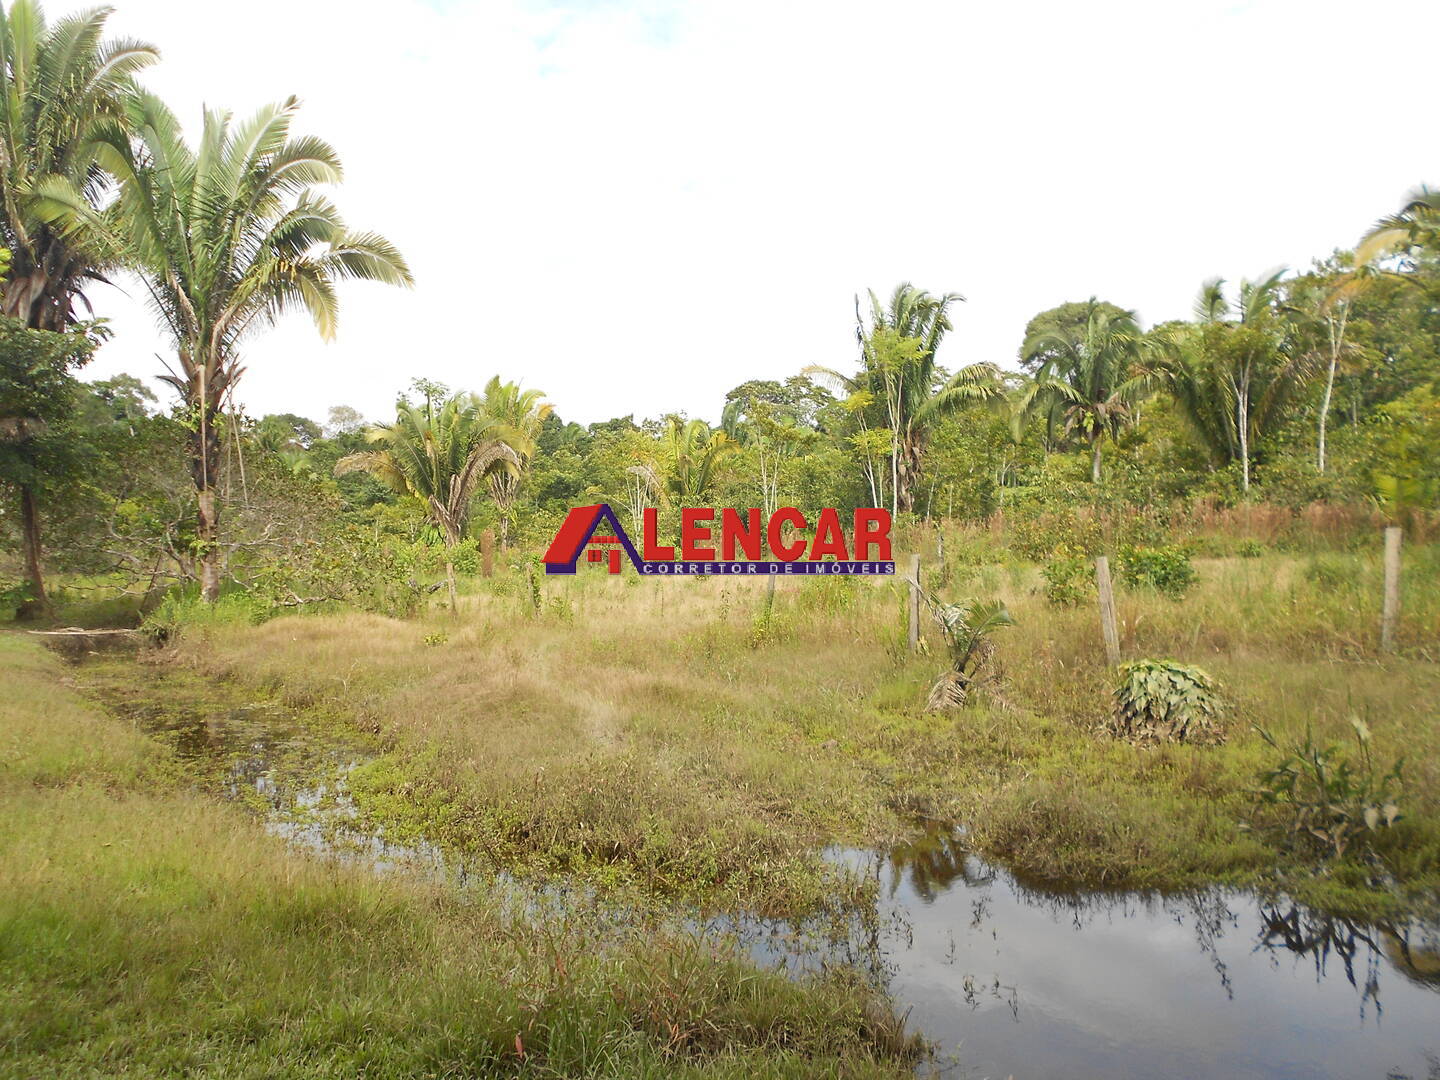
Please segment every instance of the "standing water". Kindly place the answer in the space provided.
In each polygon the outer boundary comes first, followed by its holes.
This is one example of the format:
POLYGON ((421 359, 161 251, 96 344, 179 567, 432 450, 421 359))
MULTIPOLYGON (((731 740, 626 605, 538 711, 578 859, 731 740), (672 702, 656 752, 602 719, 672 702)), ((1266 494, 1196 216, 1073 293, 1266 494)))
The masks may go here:
POLYGON ((883 908, 879 957, 898 1008, 911 1010, 911 1022, 957 1064, 956 1076, 1056 1080, 1147 1078, 1398 1080, 1440 1078, 1440 924, 1370 925, 1325 916, 1243 892, 1212 890, 1177 897, 1046 891, 1025 886, 1011 874, 968 853, 953 834, 936 833, 881 855, 842 851, 834 856, 859 871, 876 875, 883 908))

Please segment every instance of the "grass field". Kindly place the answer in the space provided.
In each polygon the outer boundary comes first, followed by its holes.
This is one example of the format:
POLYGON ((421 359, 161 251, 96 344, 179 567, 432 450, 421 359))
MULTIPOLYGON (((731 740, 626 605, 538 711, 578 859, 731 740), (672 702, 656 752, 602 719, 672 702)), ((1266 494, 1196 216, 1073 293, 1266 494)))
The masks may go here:
POLYGON ((726 945, 650 924, 601 928, 582 914, 535 923, 505 915, 485 899, 394 876, 384 878, 291 853, 242 809, 193 792, 190 775, 160 744, 117 723, 77 697, 59 660, 19 634, 0 634, 5 689, 0 709, 0 1076, 386 1077, 488 1075, 793 1077, 909 1075, 919 1050, 876 993, 842 977, 797 981, 757 970, 726 945))
POLYGON ((1229 704, 1225 745, 1136 747, 1103 733, 1112 684, 1092 607, 1057 608, 1045 601, 1034 566, 979 564, 953 571, 944 593, 1004 597, 1018 624, 999 633, 989 686, 957 713, 923 712, 924 693, 943 666, 938 656, 906 654, 901 589, 893 583, 838 579, 784 581, 771 619, 763 615, 763 583, 723 579, 658 581, 600 575, 544 582, 538 610, 521 575, 473 581, 459 608, 406 622, 356 614, 279 618, 257 626, 219 616, 180 635, 178 661, 304 705, 343 713, 357 730, 376 733, 383 751, 352 778, 361 806, 399 835, 420 835, 518 872, 573 875, 603 888, 771 913, 794 912, 832 896, 839 887, 817 854, 826 843, 875 844, 913 832, 917 816, 964 823, 975 846, 1025 874, 1084 885, 1176 888, 1205 881, 1278 882, 1300 898, 1371 913, 1433 896, 1440 879, 1440 671, 1434 662, 1440 615, 1434 548, 1411 553, 1399 655, 1377 654, 1379 567, 1352 554, 1199 560, 1200 585, 1178 603, 1148 591, 1121 591, 1119 613, 1125 655, 1170 657, 1205 667, 1219 679, 1229 704), (1251 725, 1260 724, 1282 741, 1348 742, 1352 715, 1371 726, 1376 761, 1406 757, 1401 821, 1377 836, 1372 855, 1325 862, 1255 806, 1256 774, 1274 758, 1251 725))

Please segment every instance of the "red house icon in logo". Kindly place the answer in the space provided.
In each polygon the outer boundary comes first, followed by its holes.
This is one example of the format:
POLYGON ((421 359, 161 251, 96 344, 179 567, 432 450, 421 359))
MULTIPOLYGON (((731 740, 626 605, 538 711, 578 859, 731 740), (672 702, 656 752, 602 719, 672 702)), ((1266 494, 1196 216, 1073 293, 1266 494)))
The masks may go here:
POLYGON ((583 550, 589 563, 607 562, 609 574, 620 573, 622 551, 638 569, 642 561, 617 517, 608 504, 598 504, 593 506, 572 508, 544 556, 547 574, 574 574, 583 550))

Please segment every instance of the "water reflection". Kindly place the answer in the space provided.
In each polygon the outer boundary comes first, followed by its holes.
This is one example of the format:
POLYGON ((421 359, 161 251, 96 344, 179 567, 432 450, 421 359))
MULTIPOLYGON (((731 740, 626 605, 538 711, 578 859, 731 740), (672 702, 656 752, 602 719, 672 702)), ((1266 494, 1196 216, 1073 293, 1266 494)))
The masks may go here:
POLYGON ((935 831, 881 854, 835 851, 834 860, 873 878, 880 898, 877 925, 904 928, 881 936, 865 962, 922 1030, 952 1057, 960 1076, 1095 1077, 1414 1078, 1440 1076, 1433 1055, 1440 1043, 1440 929, 1434 924, 1367 923, 1318 913, 1292 903, 1220 888, 1182 895, 1079 892, 1025 881, 969 853, 959 833, 935 831))

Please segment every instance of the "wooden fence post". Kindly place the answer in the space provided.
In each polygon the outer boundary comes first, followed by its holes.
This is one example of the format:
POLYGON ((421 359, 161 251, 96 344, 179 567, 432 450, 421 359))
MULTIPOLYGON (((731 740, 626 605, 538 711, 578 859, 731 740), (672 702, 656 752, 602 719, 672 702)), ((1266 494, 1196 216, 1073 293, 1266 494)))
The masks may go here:
POLYGON ((1103 635, 1108 662, 1113 667, 1120 663, 1120 652, 1113 591, 1107 555, 1099 555, 1095 561, 1096 576, 1103 635))
POLYGON ((910 585, 908 631, 909 650, 913 653, 918 650, 920 623, 921 595, 920 564, 920 554, 912 554, 911 559, 909 581, 910 585))
POLYGON ((1402 527, 1388 526, 1384 533, 1384 592, 1381 631, 1381 649, 1384 653, 1393 651, 1395 630, 1400 608, 1400 588, 1402 527))
POLYGON ((773 611, 774 599, 776 588, 776 582, 779 575, 774 572, 767 574, 767 587, 765 607, 765 617, 768 619, 773 611))

